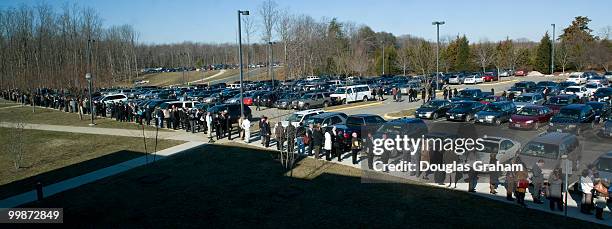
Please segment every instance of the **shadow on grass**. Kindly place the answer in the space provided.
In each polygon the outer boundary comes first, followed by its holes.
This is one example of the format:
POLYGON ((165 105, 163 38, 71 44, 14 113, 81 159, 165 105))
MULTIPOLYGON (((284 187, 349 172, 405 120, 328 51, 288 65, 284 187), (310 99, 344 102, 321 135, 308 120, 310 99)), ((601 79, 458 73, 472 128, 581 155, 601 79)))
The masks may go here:
POLYGON ((116 152, 81 162, 33 176, 6 184, 0 186, 0 199, 2 199, 25 192, 33 190, 37 182, 41 182, 45 186, 61 181, 113 165, 145 155, 145 153, 126 150, 122 150, 116 152))
POLYGON ((308 158, 299 161, 292 177, 287 176, 287 172, 275 158, 278 153, 259 149, 222 145, 205 145, 152 164, 110 177, 49 197, 41 202, 26 205, 26 207, 64 207, 64 223, 81 227, 119 227, 170 228, 183 227, 206 228, 241 228, 245 227, 270 228, 308 227, 370 228, 443 227, 490 228, 492 223, 503 227, 524 228, 533 227, 582 228, 597 226, 589 223, 502 203, 466 193, 414 184, 378 173, 378 178, 390 180, 397 179, 397 183, 362 183, 363 170, 308 158))

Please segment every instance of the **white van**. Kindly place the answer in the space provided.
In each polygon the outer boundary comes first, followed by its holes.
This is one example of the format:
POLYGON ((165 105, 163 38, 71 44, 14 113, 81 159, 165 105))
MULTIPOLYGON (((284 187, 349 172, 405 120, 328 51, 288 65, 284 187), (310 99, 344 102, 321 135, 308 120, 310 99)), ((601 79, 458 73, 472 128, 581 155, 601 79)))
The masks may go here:
POLYGON ((110 95, 107 95, 101 98, 100 101, 106 104, 113 103, 122 102, 126 102, 128 98, 129 97, 124 94, 114 94, 110 95))
POLYGON ((367 101, 367 100, 372 98, 370 87, 367 85, 354 85, 356 86, 351 86, 341 87, 337 88, 335 92, 331 95, 331 97, 336 99, 336 101, 341 101, 344 103, 348 102, 361 101, 367 101))
POLYGON ((317 76, 307 76, 306 79, 308 81, 318 80, 321 79, 317 76))
POLYGON ((201 102, 195 101, 173 101, 169 102, 165 102, 160 105, 160 109, 165 109, 173 107, 181 108, 185 108, 192 109, 196 107, 196 105, 200 103, 201 102))

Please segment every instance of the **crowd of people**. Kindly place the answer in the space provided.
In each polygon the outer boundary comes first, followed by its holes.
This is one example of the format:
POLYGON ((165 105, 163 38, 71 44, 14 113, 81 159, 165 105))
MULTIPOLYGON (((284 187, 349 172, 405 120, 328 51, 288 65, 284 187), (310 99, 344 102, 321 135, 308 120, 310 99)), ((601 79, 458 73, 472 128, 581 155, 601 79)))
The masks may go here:
MULTIPOLYGON (((231 141, 234 136, 249 144, 254 137, 251 133, 253 126, 248 118, 240 117, 236 119, 225 110, 214 114, 200 109, 191 109, 174 106, 168 106, 165 110, 158 107, 140 106, 132 102, 102 103, 90 102, 86 96, 70 94, 59 91, 52 93, 42 93, 38 90, 34 93, 24 93, 17 90, 4 90, 1 94, 4 99, 23 104, 49 108, 71 113, 78 113, 81 120, 92 113, 97 117, 114 119, 120 122, 132 122, 142 125, 151 125, 160 128, 179 130, 195 133, 204 133, 210 141, 226 138, 231 141)), ((309 156, 330 161, 334 158, 340 161, 350 156, 352 164, 357 164, 362 160, 366 159, 368 169, 374 169, 373 135, 369 134, 363 137, 355 133, 348 134, 335 127, 330 128, 312 124, 306 126, 301 123, 295 125, 277 122, 272 125, 268 117, 263 116, 258 120, 257 130, 262 146, 268 148, 275 144, 278 151, 291 152, 303 157, 309 156)), ((542 204, 544 198, 548 199, 551 211, 563 211, 563 199, 564 185, 561 171, 557 169, 550 174, 546 184, 542 170, 544 161, 540 160, 531 167, 531 175, 526 171, 505 172, 505 185, 507 201, 516 201, 520 206, 525 206, 525 196, 528 190, 535 204, 542 204)), ((594 208, 596 218, 603 219, 603 210, 608 204, 609 182, 599 178, 596 167, 590 166, 582 172, 578 186, 581 193, 580 212, 591 215, 594 208)), ((502 174, 495 172, 484 174, 469 173, 460 175, 456 173, 444 174, 444 183, 447 179, 450 187, 467 174, 468 192, 474 192, 480 176, 489 176, 490 194, 497 194, 496 190, 500 183, 499 178, 502 174)), ((451 99, 458 91, 445 88, 443 94, 445 99, 451 99)), ((389 163, 390 152, 385 152, 377 158, 385 164, 389 163)), ((458 161, 457 155, 443 155, 444 160, 458 161)), ((394 99, 401 99, 399 89, 393 91, 394 99)), ((428 173, 417 173, 417 177, 427 180, 428 173)), ((419 156, 427 160, 433 160, 431 155, 419 156)), ((491 154, 491 164, 496 163, 495 154, 491 154)), ((410 92, 409 98, 415 101, 414 92, 410 92)), ((517 156, 512 163, 521 163, 517 156)))

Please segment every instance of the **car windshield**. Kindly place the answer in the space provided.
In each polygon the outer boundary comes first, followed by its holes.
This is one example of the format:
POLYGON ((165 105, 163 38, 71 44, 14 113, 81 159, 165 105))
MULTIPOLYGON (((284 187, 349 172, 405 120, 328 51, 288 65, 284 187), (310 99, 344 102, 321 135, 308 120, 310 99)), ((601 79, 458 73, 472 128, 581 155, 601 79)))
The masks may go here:
POLYGON ((312 94, 305 94, 300 98, 305 99, 310 99, 312 96, 312 94))
POLYGON ((300 114, 292 114, 286 118, 286 121, 293 122, 300 122, 304 115, 300 114))
POLYGON ((346 93, 346 89, 344 88, 337 88, 335 91, 336 94, 342 94, 346 93))
POLYGON ((363 120, 362 118, 354 117, 349 117, 346 121, 346 125, 356 125, 358 126, 363 125, 363 120))
POLYGON ((401 135, 404 132, 402 131, 406 131, 404 125, 385 124, 384 123, 377 131, 377 132, 382 133, 391 134, 391 136, 399 134, 401 135))
POLYGON ((320 124, 325 120, 321 118, 308 118, 308 119, 304 121, 305 126, 306 125, 315 124, 320 124))
POLYGON ((478 152, 487 153, 497 153, 499 149, 499 144, 497 143, 485 141, 483 141, 481 142, 484 147, 483 150, 482 150, 478 152))
POLYGON ((596 84, 588 84, 584 87, 593 89, 595 88, 598 88, 598 85, 596 84))
POLYGON ((431 101, 421 106, 424 108, 436 108, 441 106, 444 105, 445 102, 443 101, 431 101))
POLYGON ((489 104, 485 109, 485 111, 492 112, 498 112, 502 110, 502 108, 501 107, 497 105, 493 105, 489 104))
POLYGON ((571 109, 561 109, 558 115, 558 117, 565 118, 569 118, 576 119, 580 116, 580 112, 579 110, 571 109))
POLYGON ((489 96, 485 98, 482 100, 489 102, 493 102, 497 101, 497 97, 493 96, 489 96))
POLYGON ((537 116, 538 114, 538 110, 537 108, 533 108, 525 107, 517 112, 518 115, 529 116, 537 116))
POLYGON ((525 83, 516 83, 515 86, 516 87, 522 88, 523 87, 527 87, 527 84, 525 83))
POLYGON ((472 103, 455 103, 453 106, 453 108, 461 108, 466 107, 464 108, 469 108, 473 107, 474 104, 472 103))
POLYGON ((599 171, 612 172, 612 159, 607 158, 604 158, 600 159, 597 165, 598 172, 599 171))
POLYGON ((559 150, 558 146, 556 145, 547 144, 538 142, 530 142, 525 146, 521 152, 521 155, 540 157, 543 158, 556 159, 558 158, 559 150))
POLYGON ((532 100, 532 96, 520 96, 514 99, 516 100, 513 101, 518 102, 531 102, 532 100))
POLYGON ((576 87, 568 87, 567 89, 566 87, 566 92, 580 92, 580 88, 576 87))
POLYGON ((549 103, 549 104, 558 105, 565 105, 569 104, 569 100, 568 98, 556 97, 552 97, 554 98, 550 98, 549 103))

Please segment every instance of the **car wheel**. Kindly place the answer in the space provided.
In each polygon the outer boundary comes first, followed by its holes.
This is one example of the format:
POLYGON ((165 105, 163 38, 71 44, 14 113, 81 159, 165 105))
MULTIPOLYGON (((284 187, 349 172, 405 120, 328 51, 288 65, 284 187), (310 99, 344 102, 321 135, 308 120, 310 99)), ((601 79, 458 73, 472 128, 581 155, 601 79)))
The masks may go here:
POLYGON ((328 107, 329 105, 327 101, 323 103, 323 107, 328 107))
POLYGON ((437 113, 433 113, 432 118, 432 120, 436 120, 438 118, 438 114, 437 113))
POLYGON ((495 125, 500 126, 501 124, 501 119, 496 119, 495 121, 495 125))
POLYGON ((536 130, 540 129, 539 128, 539 122, 535 122, 533 129, 536 130))
POLYGON ((367 102, 368 101, 368 97, 366 96, 363 97, 363 102, 367 102))
POLYGON ((310 104, 305 104, 303 107, 304 110, 308 110, 310 108, 309 105, 310 104))

